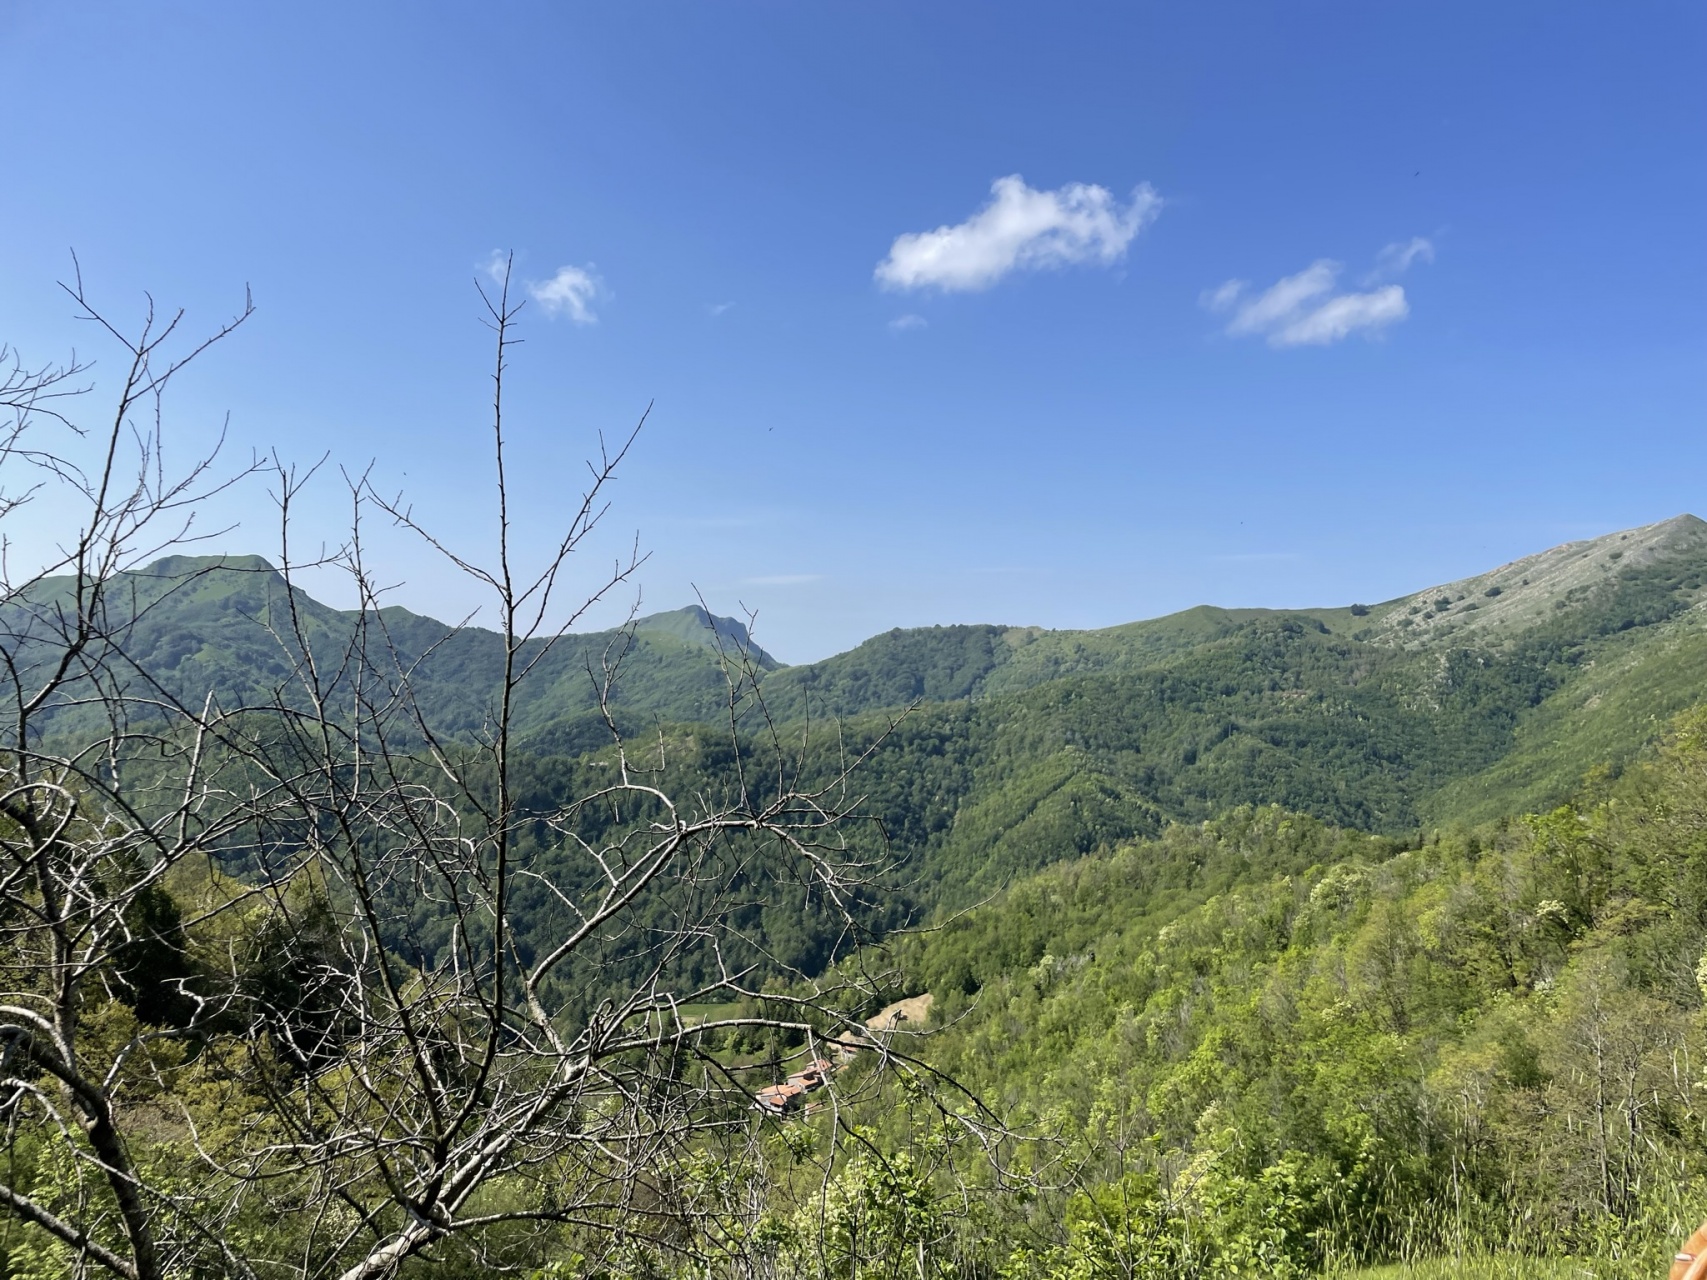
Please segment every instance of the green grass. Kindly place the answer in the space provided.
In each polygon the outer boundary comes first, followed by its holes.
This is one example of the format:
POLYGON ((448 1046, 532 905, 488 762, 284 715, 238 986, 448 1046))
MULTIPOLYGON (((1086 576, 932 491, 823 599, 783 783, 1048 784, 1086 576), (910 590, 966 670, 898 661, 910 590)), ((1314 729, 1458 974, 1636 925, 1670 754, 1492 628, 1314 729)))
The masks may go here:
POLYGON ((698 1003, 684 1003, 677 1006, 676 1012, 682 1023, 689 1026, 732 1016, 739 1010, 740 1006, 733 1002, 702 1002, 698 1003))
POLYGON ((1618 1274, 1593 1261, 1536 1258, 1513 1254, 1478 1257, 1441 1258, 1332 1273, 1343 1280, 1586 1280, 1618 1274))

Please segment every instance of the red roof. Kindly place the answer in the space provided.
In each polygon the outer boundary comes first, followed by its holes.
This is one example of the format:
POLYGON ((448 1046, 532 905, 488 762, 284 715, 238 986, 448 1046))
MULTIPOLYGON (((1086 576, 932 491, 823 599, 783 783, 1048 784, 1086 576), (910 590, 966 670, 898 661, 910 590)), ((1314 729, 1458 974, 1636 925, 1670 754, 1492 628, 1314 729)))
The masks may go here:
POLYGON ((755 1096, 755 1105, 764 1110, 776 1113, 786 1112, 805 1092, 803 1087, 793 1082, 765 1087, 759 1090, 755 1096))

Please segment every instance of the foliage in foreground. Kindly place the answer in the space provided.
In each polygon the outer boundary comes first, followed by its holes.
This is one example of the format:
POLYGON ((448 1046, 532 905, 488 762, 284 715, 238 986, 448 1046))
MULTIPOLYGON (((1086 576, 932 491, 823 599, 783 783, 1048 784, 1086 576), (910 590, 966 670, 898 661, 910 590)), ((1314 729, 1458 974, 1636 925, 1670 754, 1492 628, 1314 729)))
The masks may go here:
MULTIPOLYGON (((1013 1126, 995 1147, 978 1145, 973 1104, 951 1089, 921 1090, 929 1072, 867 1057, 837 1078, 837 1106, 785 1123, 727 1117, 753 1159, 686 1149, 636 1207, 675 1226, 627 1241, 569 1223, 494 1231, 476 1250, 441 1250, 406 1265, 410 1276, 457 1277, 500 1267, 562 1280, 673 1275, 959 1277, 1024 1280, 1308 1274, 1411 1259, 1484 1257, 1488 1276, 1651 1275, 1707 1204, 1707 710, 1684 719, 1653 762, 1629 772, 1593 803, 1402 845, 1274 809, 1248 809, 1108 854, 1050 868, 983 908, 895 946, 902 986, 938 997, 922 1055, 1013 1126)), ((190 1046, 159 1039, 137 1056, 122 1095, 131 1116, 155 1116, 135 1154, 181 1194, 194 1194, 200 1148, 218 1157, 265 1148, 265 1088, 287 1087, 301 1072, 211 1035, 190 1046)), ((285 1259, 314 1206, 311 1186, 277 1181, 271 1204, 227 1225, 248 1253, 285 1259)), ((263 938, 167 925, 174 904, 159 902, 153 936, 183 939, 182 962, 242 952, 255 982, 268 976, 263 938)), ((86 1021, 91 1053, 136 1038, 144 1002, 121 982, 86 1021)), ((71 1252, 14 1223, 5 1234, 8 1277, 67 1275, 71 1252)), ((43 1196, 85 1194, 48 1146, 13 1144, 14 1183, 43 1196)), ((701 1038, 706 1064, 752 1072, 783 1048, 723 1034, 701 1038)), ((490 1203, 544 1194, 568 1168, 491 1188, 490 1203)))

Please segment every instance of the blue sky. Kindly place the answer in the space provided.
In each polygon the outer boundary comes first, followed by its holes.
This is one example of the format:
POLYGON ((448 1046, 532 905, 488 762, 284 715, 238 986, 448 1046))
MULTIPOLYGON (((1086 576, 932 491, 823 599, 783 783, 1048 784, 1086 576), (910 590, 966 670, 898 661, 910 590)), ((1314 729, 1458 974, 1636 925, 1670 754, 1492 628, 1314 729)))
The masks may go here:
MULTIPOLYGON (((975 620, 1067 627, 1108 625, 1196 604, 1300 606, 1387 598, 1575 538, 1707 507, 1707 14, 1699 4, 870 5, 0 5, 0 105, 9 156, 0 190, 0 336, 37 361, 77 348, 114 365, 55 288, 75 247, 93 291, 119 318, 136 315, 144 289, 211 326, 254 290, 258 314, 181 384, 168 421, 186 454, 229 412, 231 446, 373 469, 471 550, 488 537, 484 408, 489 354, 472 282, 497 248, 535 290, 510 388, 525 534, 539 538, 575 492, 593 432, 617 433, 655 404, 588 570, 637 531, 652 556, 641 577, 646 609, 676 607, 697 587, 716 611, 758 610, 760 640, 788 661, 822 657, 888 627, 975 620)), ((374 549, 402 604, 443 617, 479 603, 407 540, 376 530, 374 549)), ((261 488, 219 513, 242 524, 219 545, 269 553, 277 540, 261 488)), ((304 508, 301 536, 337 540, 345 503, 330 482, 304 508)))

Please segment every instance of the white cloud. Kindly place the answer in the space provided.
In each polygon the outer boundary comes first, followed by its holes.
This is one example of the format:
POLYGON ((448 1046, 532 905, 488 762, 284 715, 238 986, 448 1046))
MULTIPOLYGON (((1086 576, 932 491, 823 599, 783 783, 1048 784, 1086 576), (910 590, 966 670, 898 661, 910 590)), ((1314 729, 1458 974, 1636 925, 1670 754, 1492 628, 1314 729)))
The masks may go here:
POLYGON ((1237 300, 1248 285, 1248 281, 1233 278, 1212 291, 1206 291, 1200 295, 1200 303, 1207 309, 1218 312, 1228 310, 1237 300))
POLYGON ((1359 330, 1378 331, 1409 316, 1409 308, 1403 289, 1397 285, 1390 285, 1365 293, 1354 293, 1337 296, 1291 321, 1268 336, 1271 344, 1278 347, 1305 345, 1327 345, 1340 340, 1359 330))
POLYGON ((898 332, 927 327, 929 322, 922 316, 909 313, 892 319, 887 325, 890 330, 898 332))
POLYGON ((720 317, 731 309, 736 305, 734 302, 723 302, 725 303, 705 304, 705 311, 713 318, 720 317))
POLYGON ((1238 302, 1227 330, 1230 335, 1241 336, 1278 330, 1302 315, 1308 307, 1333 290, 1341 265, 1325 258, 1314 263, 1303 271, 1281 280, 1253 299, 1238 302))
POLYGON ((571 266, 561 266, 552 277, 544 281, 529 281, 527 287, 529 295, 548 316, 566 315, 576 324, 594 324, 598 319, 591 306, 594 299, 605 294, 589 263, 586 268, 571 266))
POLYGON ((874 275, 883 287, 899 290, 937 288, 947 291, 973 291, 990 287, 1011 271, 1090 263, 1109 265, 1121 259, 1133 239, 1158 215, 1163 201, 1148 184, 1138 186, 1125 206, 1102 186, 1074 183, 1049 192, 1030 188, 1017 173, 994 181, 991 201, 961 224, 899 235, 874 275))
MULTIPOLYGON (((1321 258, 1299 273, 1284 278, 1256 296, 1247 295, 1248 282, 1233 279, 1199 297, 1205 309, 1230 316, 1225 332, 1231 336, 1263 335, 1273 347, 1332 344, 1360 331, 1371 335, 1408 317, 1409 305, 1402 286, 1390 284, 1364 292, 1336 292, 1342 263, 1321 258)), ((1406 243, 1389 245, 1378 255, 1376 271, 1363 282, 1367 285, 1408 268, 1415 260, 1432 261, 1433 244, 1419 237, 1406 243)))

